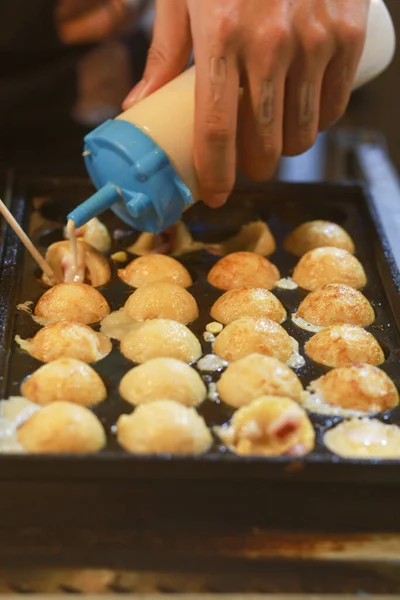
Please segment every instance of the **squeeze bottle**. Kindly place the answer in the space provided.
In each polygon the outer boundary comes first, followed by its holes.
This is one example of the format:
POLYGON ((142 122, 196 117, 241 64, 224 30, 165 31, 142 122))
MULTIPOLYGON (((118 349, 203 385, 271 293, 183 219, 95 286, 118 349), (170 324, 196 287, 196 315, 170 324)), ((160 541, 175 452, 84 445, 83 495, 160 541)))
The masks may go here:
MULTIPOLYGON (((179 220, 185 207, 200 199, 193 160, 193 140, 195 93, 195 66, 191 68, 114 119, 106 121, 85 137, 83 154, 88 172, 98 191, 82 204, 73 210, 68 216, 79 227, 110 207, 124 221, 136 230, 155 233, 159 233, 179 220)), ((392 20, 383 0, 371 0, 365 46, 354 85, 354 89, 367 83, 386 69, 393 57, 396 41, 392 20)))

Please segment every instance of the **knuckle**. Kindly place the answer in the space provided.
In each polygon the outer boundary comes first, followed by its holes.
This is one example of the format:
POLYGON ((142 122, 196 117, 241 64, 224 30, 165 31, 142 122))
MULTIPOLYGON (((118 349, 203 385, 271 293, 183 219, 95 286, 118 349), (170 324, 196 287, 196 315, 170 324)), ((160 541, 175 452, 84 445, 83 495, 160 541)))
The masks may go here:
POLYGON ((272 35, 272 39, 273 45, 276 51, 284 52, 289 48, 292 39, 292 35, 289 27, 285 23, 281 23, 277 22, 279 23, 274 24, 274 30, 272 35))
POLYGON ((204 137, 207 143, 227 144, 232 136, 232 130, 226 121, 226 118, 221 113, 214 111, 210 111, 205 114, 203 123, 204 129, 204 137))
POLYGON ((150 46, 147 57, 147 64, 167 64, 169 61, 169 56, 170 54, 167 48, 164 47, 157 43, 156 45, 155 43, 150 46))
POLYGON ((317 58, 321 53, 325 53, 329 48, 332 42, 331 37, 327 30, 319 24, 313 24, 308 27, 306 32, 301 41, 303 48, 305 52, 311 54, 317 58))
POLYGON ((365 34, 365 29, 362 24, 351 22, 346 21, 340 23, 338 27, 338 39, 340 44, 346 48, 357 50, 361 48, 364 42, 365 34))
POLYGON ((238 31, 238 20, 233 13, 226 10, 218 10, 215 14, 215 18, 213 19, 212 34, 212 38, 216 40, 224 45, 228 44, 236 38, 238 31))
POLYGON ((277 162, 280 156, 281 152, 281 145, 274 134, 270 132, 261 132, 261 140, 263 151, 264 156, 267 162, 277 162))

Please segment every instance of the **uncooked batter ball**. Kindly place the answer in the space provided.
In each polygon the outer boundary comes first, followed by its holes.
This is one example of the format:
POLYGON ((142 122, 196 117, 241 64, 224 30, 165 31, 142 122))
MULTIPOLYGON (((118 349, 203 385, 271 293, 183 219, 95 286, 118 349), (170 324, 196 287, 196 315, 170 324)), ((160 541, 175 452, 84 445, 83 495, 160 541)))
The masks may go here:
MULTIPOLYGON (((375 319, 374 310, 369 302, 362 293, 347 285, 339 284, 328 284, 307 295, 305 299, 300 304, 295 317, 319 327, 327 327, 332 325, 347 324, 365 327, 371 324, 375 319)), ((300 327, 302 325, 296 320, 296 322, 300 327)))
POLYGON ((255 253, 247 252, 236 252, 225 256, 221 259, 213 266, 208 275, 208 280, 210 284, 219 289, 228 290, 245 286, 270 289, 274 288, 280 277, 279 269, 267 259, 255 253))
POLYGON ((164 319, 154 319, 145 323, 139 324, 122 339, 121 344, 121 351, 124 356, 133 362, 142 363, 155 358, 174 358, 182 361, 186 363, 191 363, 199 359, 202 353, 202 350, 199 342, 193 333, 184 325, 175 321, 164 319))
POLYGON ((44 324, 48 324, 64 320, 69 320, 85 324, 89 324, 99 322, 110 313, 110 308, 107 302, 98 290, 89 285, 81 283, 60 283, 45 292, 38 302, 34 311, 34 315, 44 324))
POLYGON ((340 407, 347 410, 371 413, 383 411, 397 406, 399 402, 398 392, 394 384, 385 372, 375 366, 362 364, 334 369, 310 384, 309 389, 319 397, 323 403, 335 407, 340 407))
POLYGON ((196 406, 202 403, 206 397, 207 390, 198 372, 182 361, 171 358, 156 358, 132 369, 122 378, 119 389, 121 396, 127 401, 134 405, 144 404, 164 397, 187 406, 196 406))
POLYGON ((87 408, 66 402, 58 401, 43 408, 32 415, 17 431, 18 440, 25 450, 30 453, 68 454, 73 453, 94 453, 100 451, 106 444, 106 436, 102 425, 96 416, 87 408))
POLYGON ((374 365, 379 365, 383 363, 385 359, 384 354, 379 344, 374 337, 370 333, 359 327, 351 325, 336 325, 325 329, 315 335, 306 343, 305 348, 306 353, 311 359, 320 364, 330 367, 343 367, 358 363, 364 363, 374 365))
POLYGON ((137 288, 145 284, 161 281, 165 281, 179 285, 186 288, 192 285, 192 279, 186 268, 174 258, 161 254, 149 254, 135 259, 131 262, 123 269, 118 269, 118 275, 124 282, 133 287, 137 288))
POLYGON ((102 359, 108 355, 112 348, 111 342, 107 336, 101 333, 96 332, 88 326, 71 321, 61 321, 49 325, 39 330, 33 338, 24 340, 17 335, 16 340, 20 347, 36 359, 47 363, 60 358, 72 358, 89 363, 96 362, 102 359))
POLYGON ((255 318, 262 317, 268 318, 281 324, 286 318, 286 311, 279 300, 269 291, 264 288, 240 287, 225 292, 213 305, 210 312, 211 316, 217 321, 223 324, 227 324, 242 317, 251 317, 255 318))
POLYGON ((170 319, 185 324, 187 324, 195 320, 199 314, 198 308, 195 300, 189 292, 177 284, 164 281, 160 281, 143 285, 134 292, 128 299, 125 304, 124 309, 131 318, 137 321, 145 321, 153 319, 170 319))
POLYGON ((362 288, 367 282, 366 275, 362 266, 358 260, 351 254, 345 250, 331 247, 322 247, 308 252, 301 258, 294 270, 292 278, 300 287, 312 291, 325 285, 331 283, 339 283, 348 285, 356 289, 362 288))
POLYGON ((213 350, 219 357, 227 361, 235 361, 255 353, 262 354, 274 357, 284 362, 288 360, 296 349, 294 340, 288 334, 280 325, 270 319, 262 318, 255 319, 248 317, 243 317, 227 325, 218 336, 213 344, 213 350))
POLYGON ((312 425, 305 411, 295 402, 289 398, 279 397, 263 396, 236 411, 228 427, 221 427, 217 429, 217 433, 225 445, 231 450, 239 455, 277 456, 281 455, 302 456, 313 450, 315 443, 315 433, 312 425))
POLYGON ((377 459, 400 459, 400 428, 395 425, 385 424, 375 419, 361 418, 353 418, 353 419, 345 421, 327 431, 324 437, 324 443, 331 452, 344 458, 377 459))
POLYGON ((129 452, 136 454, 160 454, 197 455, 206 452, 212 444, 212 436, 205 423, 203 418, 199 416, 194 408, 190 408, 171 400, 160 400, 141 405, 130 415, 122 415, 117 422, 117 435, 119 443, 129 452))
POLYGON ((93 368, 81 361, 70 358, 62 358, 41 366, 21 384, 21 395, 35 403, 45 405, 58 401, 64 401, 87 406, 96 404, 104 400, 107 394, 103 381, 93 368))
POLYGON ((341 227, 333 222, 321 220, 317 220, 304 223, 295 229, 286 239, 284 243, 284 248, 289 252, 299 257, 311 250, 321 247, 335 247, 343 249, 353 254, 355 250, 353 241, 347 232, 341 227))
POLYGON ((296 374, 285 364, 274 358, 258 354, 252 354, 230 364, 217 383, 217 389, 220 399, 227 404, 235 408, 239 408, 262 396, 274 396, 287 397, 300 402, 303 394, 302 384, 296 374))

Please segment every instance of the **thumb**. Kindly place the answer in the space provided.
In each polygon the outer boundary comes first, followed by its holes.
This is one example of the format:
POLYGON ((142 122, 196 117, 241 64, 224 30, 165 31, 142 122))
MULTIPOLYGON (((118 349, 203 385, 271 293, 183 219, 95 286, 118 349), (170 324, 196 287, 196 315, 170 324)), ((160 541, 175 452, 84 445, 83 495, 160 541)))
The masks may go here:
POLYGON ((123 110, 127 109, 178 76, 184 69, 190 57, 191 45, 190 22, 185 0, 157 0, 156 7, 156 15, 152 43, 148 55, 145 71, 142 79, 131 91, 123 102, 123 110))

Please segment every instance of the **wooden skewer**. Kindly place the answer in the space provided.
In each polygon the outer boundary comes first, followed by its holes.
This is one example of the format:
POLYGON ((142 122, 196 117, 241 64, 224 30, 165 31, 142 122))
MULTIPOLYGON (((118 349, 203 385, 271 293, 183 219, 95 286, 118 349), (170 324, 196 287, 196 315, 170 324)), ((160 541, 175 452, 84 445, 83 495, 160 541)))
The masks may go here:
POLYGON ((20 226, 14 217, 0 198, 0 212, 26 248, 43 271, 51 281, 59 282, 55 274, 50 266, 33 244, 32 242, 20 226))

